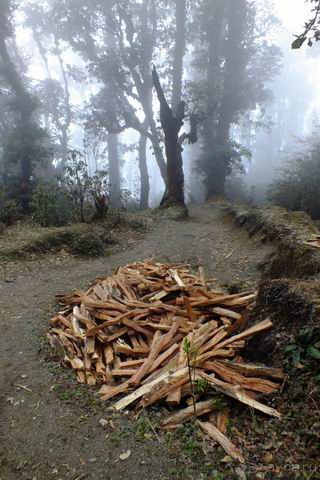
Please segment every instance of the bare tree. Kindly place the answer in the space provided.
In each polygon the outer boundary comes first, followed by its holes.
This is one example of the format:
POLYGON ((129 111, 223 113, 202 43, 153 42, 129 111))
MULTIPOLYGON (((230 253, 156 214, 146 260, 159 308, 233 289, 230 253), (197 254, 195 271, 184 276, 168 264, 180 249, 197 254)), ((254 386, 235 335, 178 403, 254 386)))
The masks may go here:
POLYGON ((196 127, 196 117, 193 115, 191 125, 192 127, 189 134, 185 133, 179 136, 180 131, 184 123, 186 105, 184 101, 180 101, 174 113, 172 108, 169 105, 164 94, 156 68, 154 67, 152 71, 153 82, 160 104, 160 117, 161 125, 163 129, 165 138, 165 147, 167 162, 167 187, 160 206, 167 207, 175 205, 185 206, 184 195, 184 179, 182 153, 182 142, 188 138, 191 144, 197 142, 196 127))

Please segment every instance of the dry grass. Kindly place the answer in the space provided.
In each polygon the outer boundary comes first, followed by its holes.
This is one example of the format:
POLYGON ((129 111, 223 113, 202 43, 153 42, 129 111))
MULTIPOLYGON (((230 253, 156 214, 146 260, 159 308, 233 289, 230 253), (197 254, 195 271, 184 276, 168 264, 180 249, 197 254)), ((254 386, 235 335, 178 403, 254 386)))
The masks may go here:
POLYGON ((12 226, 8 227, 0 238, 0 258, 4 260, 7 259, 13 259, 32 258, 36 255, 48 253, 56 253, 62 251, 75 255, 94 256, 102 255, 117 245, 125 243, 128 238, 140 235, 145 232, 147 228, 145 220, 136 215, 120 213, 121 212, 111 212, 106 221, 107 222, 91 224, 82 223, 61 227, 51 227, 45 228, 40 226, 31 220, 18 221, 12 226))

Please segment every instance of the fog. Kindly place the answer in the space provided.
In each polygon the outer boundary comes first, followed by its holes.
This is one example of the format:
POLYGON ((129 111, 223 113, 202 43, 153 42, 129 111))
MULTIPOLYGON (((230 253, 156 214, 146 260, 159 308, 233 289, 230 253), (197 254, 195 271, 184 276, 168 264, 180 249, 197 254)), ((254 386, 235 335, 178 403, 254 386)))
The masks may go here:
POLYGON ((30 0, 23 0, 17 5, 9 0, 0 0, 2 10, 0 87, 1 93, 0 175, 4 178, 15 176, 28 185, 40 178, 48 179, 63 174, 69 152, 75 149, 83 154, 90 176, 101 170, 108 172, 110 200, 117 206, 129 201, 143 208, 158 206, 170 182, 170 176, 182 178, 178 168, 181 162, 184 176, 177 201, 202 202, 212 197, 224 195, 239 178, 243 188, 254 193, 251 200, 257 203, 265 202, 267 191, 288 154, 295 148, 298 140, 311 132, 320 108, 320 91, 317 87, 320 77, 320 51, 317 44, 296 49, 290 48, 295 36, 301 34, 305 22, 312 16, 310 3, 297 0, 293 9, 291 0, 270 2, 238 0, 159 1, 148 0, 128 1, 48 0, 40 3, 30 0), (29 119, 46 135, 40 141, 49 148, 46 154, 38 152, 28 167, 14 145, 20 142, 21 149, 25 149, 19 127, 22 98, 36 101, 29 119), (160 116, 161 101, 151 74, 153 65, 177 127, 177 144, 181 145, 176 159, 168 158, 170 130, 160 116), (177 118, 179 107, 183 103, 184 112, 180 122, 177 118), (191 124, 196 119, 196 135, 191 124))

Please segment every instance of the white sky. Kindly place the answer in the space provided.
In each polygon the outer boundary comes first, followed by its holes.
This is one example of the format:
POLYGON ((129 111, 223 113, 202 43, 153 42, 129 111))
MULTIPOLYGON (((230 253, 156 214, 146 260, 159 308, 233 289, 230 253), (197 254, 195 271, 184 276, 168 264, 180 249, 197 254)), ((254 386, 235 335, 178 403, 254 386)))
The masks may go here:
MULTIPOLYGON (((288 47, 285 56, 295 62, 301 62, 307 78, 314 91, 315 85, 320 84, 320 47, 319 49, 319 57, 307 55, 309 47, 305 45, 299 50, 291 50, 290 46, 295 34, 301 33, 305 22, 311 17, 311 8, 310 3, 305 0, 266 0, 271 6, 273 3, 276 16, 281 20, 282 28, 278 38, 275 38, 275 42, 279 41, 284 43, 284 47, 287 43, 288 47)), ((46 74, 41 61, 38 55, 30 58, 33 60, 29 66, 29 74, 31 78, 40 79, 46 78, 46 74)), ((29 31, 18 27, 17 32, 17 38, 19 45, 23 48, 30 43, 32 37, 29 31)), ((84 93, 89 94, 90 89, 87 85, 84 90, 78 90, 78 88, 71 88, 72 94, 72 101, 79 104, 83 103, 83 97, 84 93)), ((59 66, 55 58, 52 55, 49 60, 53 76, 59 78, 60 75, 59 66)), ((320 113, 320 87, 315 96, 310 112, 314 109, 320 113)), ((79 61, 74 54, 69 55, 65 53, 65 61, 72 63, 79 61)), ((296 80, 292 78, 293 83, 296 80)))
MULTIPOLYGON (((288 44, 290 45, 295 35, 300 34, 303 30, 305 22, 311 18, 312 16, 310 3, 306 0, 274 0, 275 12, 279 19, 282 21, 285 38, 288 37, 288 44)), ((319 55, 308 56, 308 51, 310 48, 306 44, 299 50, 290 50, 285 54, 288 55, 297 62, 301 61, 310 85, 315 92, 315 96, 309 111, 309 118, 306 119, 306 129, 311 128, 313 113, 316 111, 319 117, 320 109, 320 88, 314 89, 315 85, 320 85, 320 50, 318 45, 317 48, 319 55)))
POLYGON ((291 34, 299 33, 310 13, 310 4, 306 4, 306 0, 274 0, 274 3, 277 16, 281 19, 283 23, 285 28, 289 30, 291 34))

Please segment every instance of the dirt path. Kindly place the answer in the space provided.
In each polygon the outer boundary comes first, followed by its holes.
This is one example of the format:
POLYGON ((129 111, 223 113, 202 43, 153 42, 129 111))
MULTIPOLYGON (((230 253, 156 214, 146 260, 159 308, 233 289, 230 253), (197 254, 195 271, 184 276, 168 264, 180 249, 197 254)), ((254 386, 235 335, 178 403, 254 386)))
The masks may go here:
MULTIPOLYGON (((27 479, 33 480, 48 479, 127 479, 136 478, 140 480, 148 479, 183 478, 202 478, 190 468, 182 472, 173 444, 159 443, 153 432, 148 431, 147 423, 130 423, 128 414, 112 417, 115 429, 102 427, 99 423, 100 418, 111 418, 106 405, 99 404, 91 391, 75 384, 72 372, 62 371, 57 363, 47 362, 42 348, 49 318, 55 307, 53 302, 55 293, 84 287, 97 276, 110 273, 119 265, 152 257, 159 261, 188 262, 194 266, 203 265, 207 273, 216 277, 220 285, 242 284, 245 288, 256 284, 258 278, 257 265, 269 253, 270 248, 248 238, 247 234, 236 227, 231 220, 224 219, 223 211, 218 206, 204 206, 191 209, 191 219, 183 222, 176 222, 163 219, 156 223, 146 236, 127 250, 99 260, 85 261, 67 259, 58 265, 42 261, 29 272, 14 272, 15 282, 9 283, 0 280, 0 320, 1 324, 0 353, 0 480, 27 479), (119 460, 119 454, 130 449, 132 453, 126 462, 119 460)), ((161 413, 153 412, 149 418, 154 418, 161 413)))

